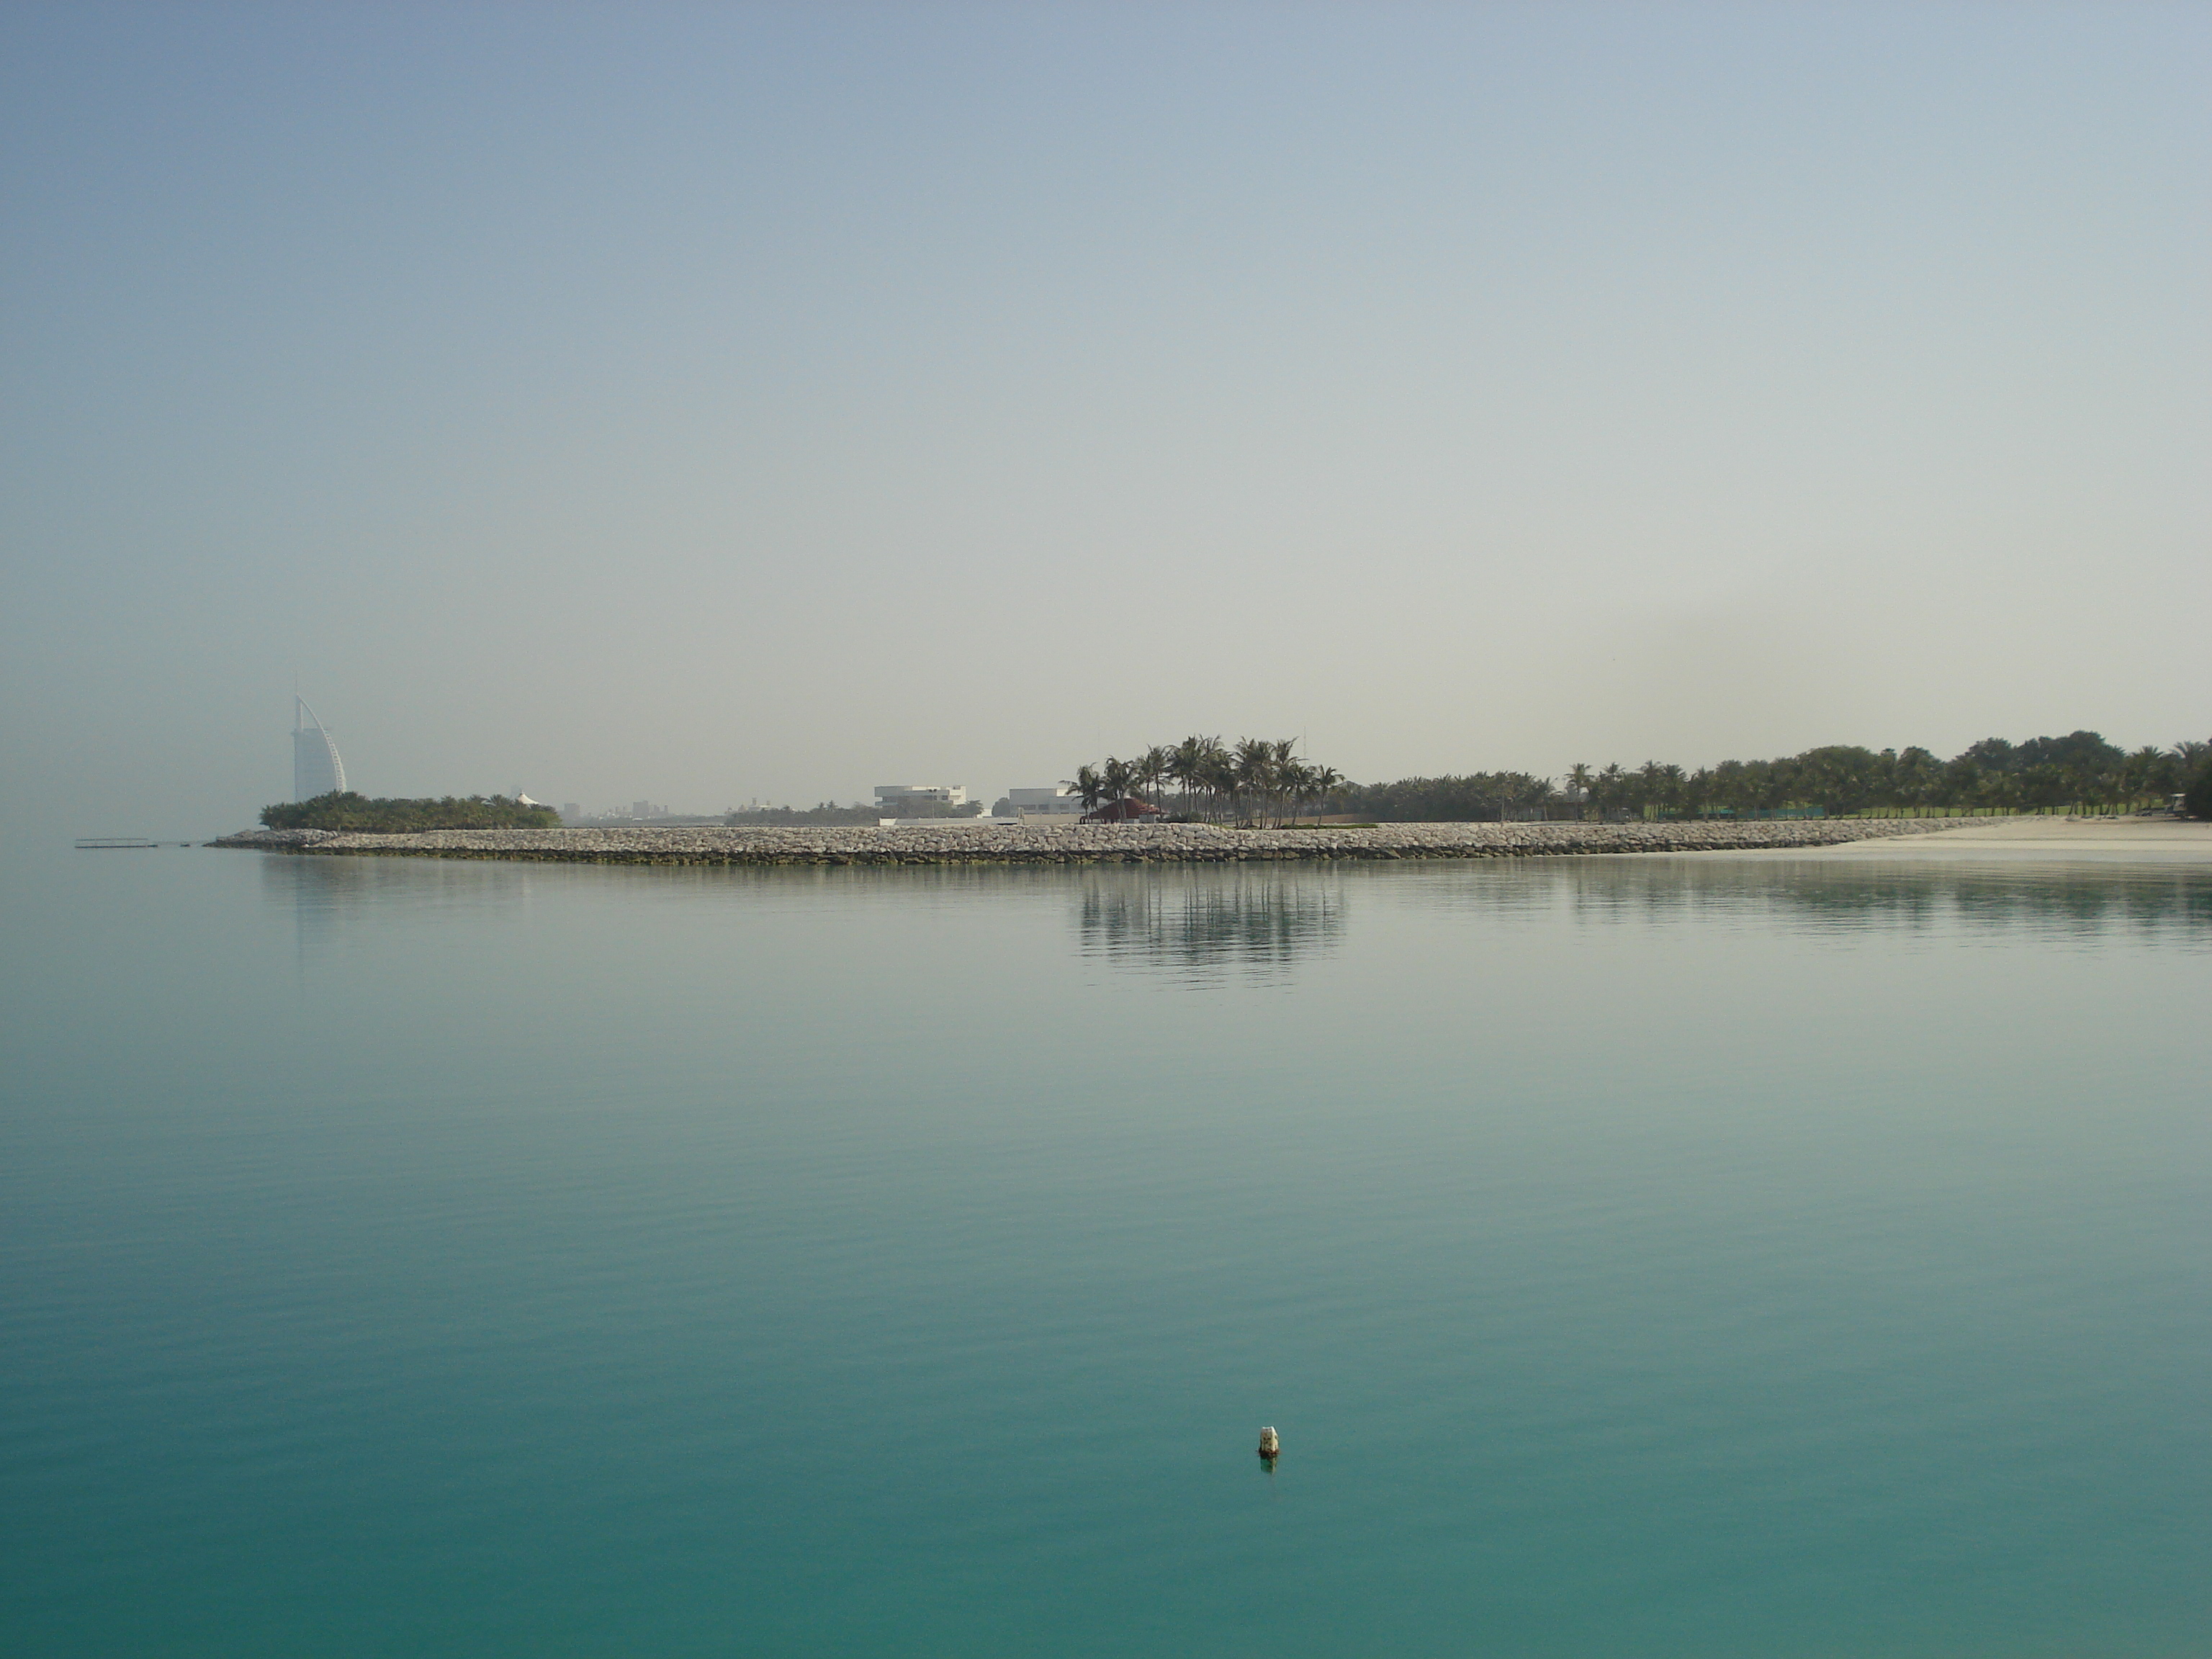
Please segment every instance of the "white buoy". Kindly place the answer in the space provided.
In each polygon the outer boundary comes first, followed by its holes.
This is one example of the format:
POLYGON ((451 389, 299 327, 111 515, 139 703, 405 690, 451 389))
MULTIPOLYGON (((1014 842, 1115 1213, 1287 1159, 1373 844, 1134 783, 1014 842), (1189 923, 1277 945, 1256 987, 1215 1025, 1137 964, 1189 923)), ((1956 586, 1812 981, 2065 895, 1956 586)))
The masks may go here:
POLYGON ((1262 1459, 1273 1462, 1279 1454, 1279 1438, 1275 1428, 1270 1426, 1261 1429, 1258 1454, 1262 1459))

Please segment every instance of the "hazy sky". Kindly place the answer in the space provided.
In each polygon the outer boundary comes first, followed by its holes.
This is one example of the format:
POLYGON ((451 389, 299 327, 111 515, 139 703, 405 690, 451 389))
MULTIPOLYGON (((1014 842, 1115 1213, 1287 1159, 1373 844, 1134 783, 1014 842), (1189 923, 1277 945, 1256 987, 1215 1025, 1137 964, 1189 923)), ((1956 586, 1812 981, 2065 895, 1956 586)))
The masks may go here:
POLYGON ((1353 776, 1750 756, 1837 741, 1934 746, 2092 725, 2126 744, 2211 735, 2212 9, 2193 5, 1475 5, 106 6, 72 2, 0 9, 0 807, 13 834, 222 830, 289 793, 295 672, 368 793, 526 790, 585 804, 854 799, 880 781, 953 781, 993 794, 1186 732, 1291 735, 1353 776))

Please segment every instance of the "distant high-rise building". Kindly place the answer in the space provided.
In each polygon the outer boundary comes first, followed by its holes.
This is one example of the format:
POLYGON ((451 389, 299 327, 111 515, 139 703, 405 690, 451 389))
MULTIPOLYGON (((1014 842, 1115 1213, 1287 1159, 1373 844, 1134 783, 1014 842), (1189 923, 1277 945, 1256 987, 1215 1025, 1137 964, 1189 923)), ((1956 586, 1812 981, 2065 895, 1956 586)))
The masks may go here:
POLYGON ((574 823, 582 817, 582 811, 579 804, 574 802, 563 803, 560 811, 564 823, 574 823))
POLYGON ((295 800, 306 800, 347 788, 343 766, 332 738, 308 706, 295 692, 295 800))

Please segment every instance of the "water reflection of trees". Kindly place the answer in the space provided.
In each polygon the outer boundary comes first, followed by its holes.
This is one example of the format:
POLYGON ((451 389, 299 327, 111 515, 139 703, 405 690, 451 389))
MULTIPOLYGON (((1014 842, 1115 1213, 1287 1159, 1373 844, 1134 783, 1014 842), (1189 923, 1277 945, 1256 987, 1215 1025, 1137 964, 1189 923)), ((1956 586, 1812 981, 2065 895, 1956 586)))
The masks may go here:
POLYGON ((2048 931, 2088 933, 2118 927, 2193 931, 2212 938, 2212 880, 2185 867, 2121 869, 2061 866, 2029 870, 1883 870, 1802 882, 1788 890, 1790 907, 1798 915, 1920 927, 1942 922, 1973 928, 2031 927, 2048 931))
POLYGON ((1334 948, 1341 939, 1346 919, 1345 885, 1340 875, 1316 868, 1273 866, 1098 872, 1085 878, 1078 901, 1079 936, 1085 952, 1130 961, 1133 965, 1167 966, 1202 972, 1236 969, 1264 973, 1287 969, 1301 959, 1334 948))
POLYGON ((2058 935, 2124 929, 2192 934, 2212 943, 2212 867, 2198 864, 1990 861, 1620 858, 1545 860, 1449 872, 1425 871, 1449 890, 1432 895, 1436 902, 1498 913, 1566 909, 1580 921, 1597 923, 1728 917, 1850 929, 2033 931, 2058 935))

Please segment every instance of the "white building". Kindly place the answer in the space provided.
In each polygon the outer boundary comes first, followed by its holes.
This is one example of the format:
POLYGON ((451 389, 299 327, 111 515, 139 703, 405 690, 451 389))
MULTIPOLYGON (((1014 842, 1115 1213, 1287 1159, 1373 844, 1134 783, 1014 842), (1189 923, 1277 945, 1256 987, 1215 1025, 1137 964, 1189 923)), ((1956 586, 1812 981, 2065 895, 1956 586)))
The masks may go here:
POLYGON ((964 787, 895 784, 875 786, 876 804, 879 810, 891 816, 903 816, 902 809, 914 804, 929 802, 957 806, 967 805, 968 798, 964 787))
POLYGON ((295 692, 295 800, 302 801, 347 789, 344 769, 333 740, 312 710, 295 692))
POLYGON ((1079 797, 1062 785, 1048 787, 1018 787, 1008 790, 1007 800, 1013 816, 1018 818, 1042 817, 1079 817, 1085 810, 1079 797))

